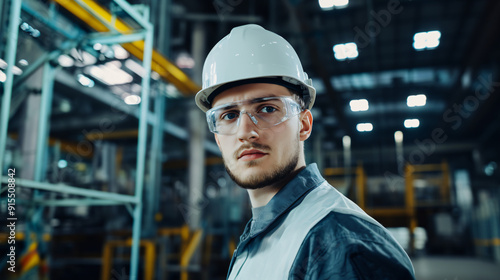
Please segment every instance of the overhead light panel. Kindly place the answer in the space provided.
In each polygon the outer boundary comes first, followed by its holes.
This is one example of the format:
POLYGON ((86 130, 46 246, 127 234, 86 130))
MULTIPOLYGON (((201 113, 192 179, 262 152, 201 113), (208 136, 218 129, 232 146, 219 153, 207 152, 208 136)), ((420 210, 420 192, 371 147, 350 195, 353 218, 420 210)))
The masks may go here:
POLYGON ((78 74, 77 78, 78 82, 83 86, 92 88, 90 87, 92 87, 96 84, 95 83, 93 80, 86 76, 82 74, 78 74))
POLYGON ((2 69, 6 69, 8 64, 2 59, 0 57, 0 68, 2 69))
POLYGON ((358 125, 357 123, 356 129, 360 132, 369 132, 373 130, 373 125, 370 123, 359 123, 358 125))
POLYGON ((319 0, 319 6, 324 10, 330 10, 334 8, 344 8, 348 6, 349 2, 349 0, 319 0))
POLYGON ((19 67, 15 66, 13 66, 12 71, 13 74, 16 75, 21 75, 23 72, 19 67))
POLYGON ((423 32, 419 32, 415 34, 413 38, 414 38, 413 46, 415 50, 427 50, 434 49, 439 46, 440 42, 441 32, 439 31, 435 30, 433 31, 423 32))
POLYGON ((60 66, 65 67, 70 67, 74 65, 75 63, 74 59, 67 55, 63 54, 58 57, 58 62, 60 66))
MULTIPOLYGON (((20 68, 14 65, 12 68, 12 73, 15 75, 21 75, 23 72, 20 68)), ((4 70, 6 69, 8 65, 4 60, 0 59, 0 69, 4 69, 4 70)))
POLYGON ((119 61, 113 61, 102 65, 96 66, 90 66, 88 70, 89 74, 100 81, 110 86, 113 85, 125 84, 129 83, 133 81, 133 77, 129 74, 121 69, 120 70, 121 64, 119 61))
POLYGON ((94 50, 99 51, 101 50, 103 45, 100 43, 95 43, 93 46, 93 48, 94 50))
POLYGON ((29 65, 29 62, 25 59, 21 59, 17 62, 22 66, 25 67, 29 65))
POLYGON ((346 148, 350 149, 351 145, 351 140, 350 136, 346 135, 342 138, 343 147, 346 148))
POLYGON ((334 45, 333 47, 334 55, 337 60, 342 61, 348 59, 353 59, 357 58, 359 54, 358 51, 357 46, 355 43, 351 42, 350 43, 340 44, 334 45))
POLYGON ((359 99, 355 100, 351 100, 349 104, 350 106, 351 111, 355 112, 360 111, 367 111, 369 108, 369 104, 367 100, 365 99, 359 99))
POLYGON ((184 52, 180 54, 179 55, 176 59, 176 65, 180 68, 190 69, 194 68, 195 64, 195 62, 194 60, 188 53, 184 52))
POLYGON ((394 138, 396 143, 402 143, 403 141, 403 133, 400 131, 396 131, 394 134, 394 138))
POLYGON ((407 128, 415 128, 419 127, 420 123, 418 119, 406 119, 404 122, 404 126, 407 128))
POLYGON ((73 58, 75 58, 75 65, 81 67, 95 64, 97 62, 97 58, 91 54, 85 51, 79 50, 75 48, 74 48, 70 50, 70 53, 73 58))
POLYGON ((129 105, 138 105, 141 101, 141 100, 140 96, 136 95, 129 95, 124 98, 125 103, 129 105))
POLYGON ((114 52, 114 57, 117 59, 125 59, 129 57, 129 53, 122 47, 120 45, 116 44, 117 45, 113 45, 112 48, 114 52))
POLYGON ((0 82, 4 83, 6 80, 6 75, 1 69, 0 71, 0 82))
POLYGON ((126 67, 138 75, 138 76, 143 77, 145 73, 145 70, 142 65, 131 59, 129 59, 125 61, 125 67, 126 67))
POLYGON ((412 95, 408 96, 407 101, 407 106, 410 107, 414 107, 425 106, 426 104, 426 95, 424 94, 419 94, 417 95, 412 95))

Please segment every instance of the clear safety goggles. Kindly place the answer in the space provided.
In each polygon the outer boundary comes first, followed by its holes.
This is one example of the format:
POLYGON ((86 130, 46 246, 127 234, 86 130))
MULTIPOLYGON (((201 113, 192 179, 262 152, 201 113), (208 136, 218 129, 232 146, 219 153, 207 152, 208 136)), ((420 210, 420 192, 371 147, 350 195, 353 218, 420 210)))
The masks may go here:
POLYGON ((284 97, 268 97, 252 99, 220 105, 211 109, 206 112, 206 117, 210 131, 217 134, 230 135, 237 132, 243 114, 247 114, 258 129, 266 129, 284 122, 289 119, 299 114, 302 110, 299 104, 290 97, 282 96, 284 97))

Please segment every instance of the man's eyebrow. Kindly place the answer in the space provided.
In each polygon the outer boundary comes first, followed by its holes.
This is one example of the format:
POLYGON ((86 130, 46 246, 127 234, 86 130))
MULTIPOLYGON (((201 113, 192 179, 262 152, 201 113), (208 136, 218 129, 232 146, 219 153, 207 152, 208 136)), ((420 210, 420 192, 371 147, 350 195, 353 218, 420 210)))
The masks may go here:
POLYGON ((251 101, 248 103, 252 104, 261 103, 267 101, 265 100, 269 98, 268 97, 265 97, 261 98, 256 98, 248 101, 251 101))
POLYGON ((267 101, 272 98, 276 98, 278 96, 271 95, 269 96, 257 98, 250 100, 249 100, 251 104, 259 103, 267 101))
POLYGON ((251 104, 255 104, 259 103, 266 102, 268 99, 277 97, 278 96, 270 95, 272 96, 268 96, 251 99, 247 100, 239 101, 231 103, 225 104, 218 106, 214 107, 216 108, 223 109, 232 109, 239 106, 240 104, 244 103, 251 104))
POLYGON ((238 107, 236 104, 228 104, 226 105, 220 105, 222 106, 218 109, 222 109, 226 110, 231 109, 238 107))

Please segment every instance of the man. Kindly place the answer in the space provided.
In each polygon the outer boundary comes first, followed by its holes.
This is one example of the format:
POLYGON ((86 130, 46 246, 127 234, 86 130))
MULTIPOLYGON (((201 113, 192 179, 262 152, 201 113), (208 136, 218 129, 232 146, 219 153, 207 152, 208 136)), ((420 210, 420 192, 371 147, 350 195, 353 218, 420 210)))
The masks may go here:
POLYGON ((310 110, 315 100, 315 90, 303 69, 297 55, 289 43, 281 37, 257 25, 244 25, 234 29, 213 48, 206 59, 203 70, 203 88, 196 96, 196 103, 206 114, 208 124, 222 153, 227 172, 237 184, 248 191, 252 207, 253 217, 246 227, 231 262, 227 279, 250 279, 255 280, 272 279, 414 279, 414 271, 408 256, 387 230, 326 182, 314 163, 306 166, 303 143, 311 135, 313 120, 310 110))

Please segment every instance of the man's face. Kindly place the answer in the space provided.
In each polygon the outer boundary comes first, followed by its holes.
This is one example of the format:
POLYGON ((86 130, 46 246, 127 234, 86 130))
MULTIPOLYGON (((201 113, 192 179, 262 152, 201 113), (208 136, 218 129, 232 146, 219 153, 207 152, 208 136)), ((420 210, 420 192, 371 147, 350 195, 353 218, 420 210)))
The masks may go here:
MULTIPOLYGON (((300 142, 309 137, 310 129, 305 138, 302 136, 300 119, 305 112, 275 126, 261 130, 255 125, 247 114, 241 114, 239 127, 235 134, 229 135, 216 134, 215 137, 222 154, 226 168, 231 178, 240 186, 247 189, 256 189, 275 184, 286 178, 289 174, 298 168, 298 163, 303 157, 302 146, 300 142)), ((268 97, 291 96, 290 92, 284 87, 277 85, 260 83, 262 84, 249 84, 231 88, 221 93, 214 99, 213 107, 239 101, 250 100, 257 98, 268 97)), ((310 121, 312 126, 312 117, 310 121)))

